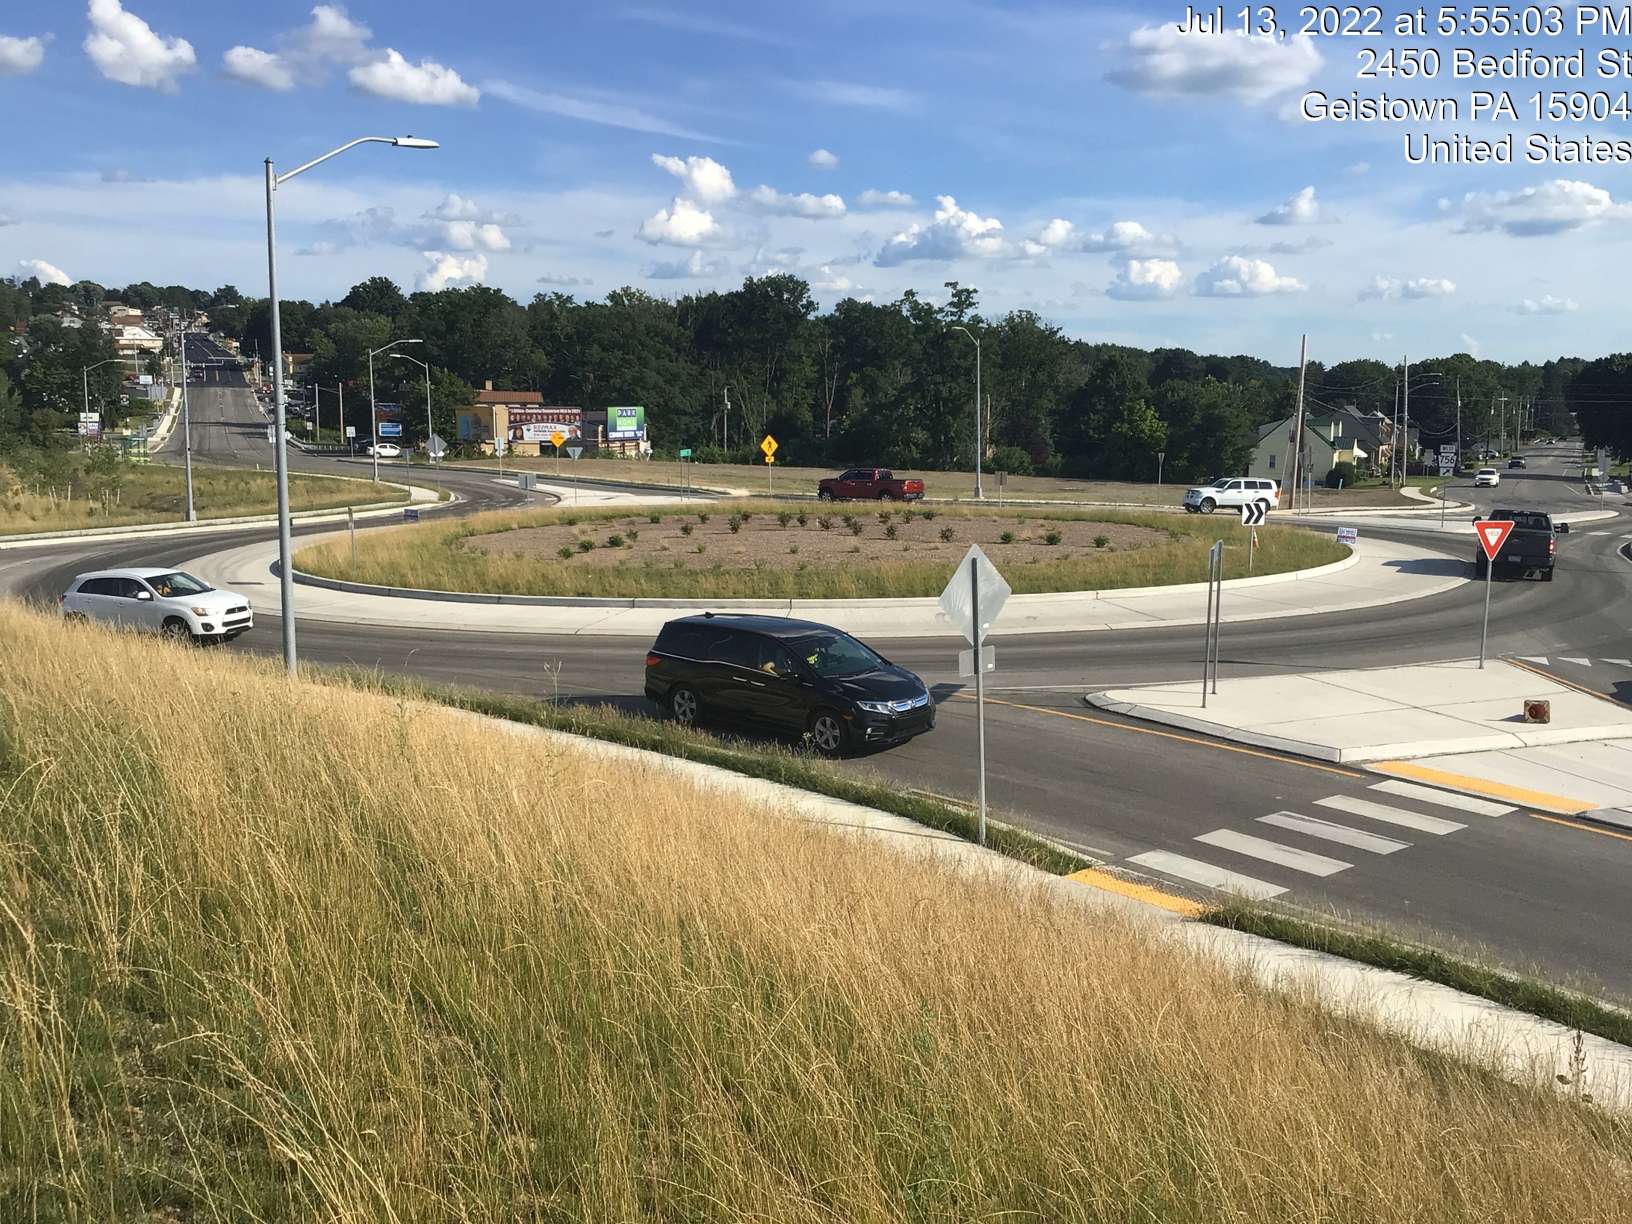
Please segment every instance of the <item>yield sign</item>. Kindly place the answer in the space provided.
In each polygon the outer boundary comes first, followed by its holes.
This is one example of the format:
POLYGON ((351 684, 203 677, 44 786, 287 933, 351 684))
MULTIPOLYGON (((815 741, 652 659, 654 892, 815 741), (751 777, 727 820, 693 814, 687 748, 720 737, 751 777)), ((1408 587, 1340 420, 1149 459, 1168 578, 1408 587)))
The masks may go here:
POLYGON ((1487 558, 1491 561, 1495 561, 1499 552, 1516 524, 1510 520, 1490 520, 1476 523, 1476 531, 1480 544, 1487 558))

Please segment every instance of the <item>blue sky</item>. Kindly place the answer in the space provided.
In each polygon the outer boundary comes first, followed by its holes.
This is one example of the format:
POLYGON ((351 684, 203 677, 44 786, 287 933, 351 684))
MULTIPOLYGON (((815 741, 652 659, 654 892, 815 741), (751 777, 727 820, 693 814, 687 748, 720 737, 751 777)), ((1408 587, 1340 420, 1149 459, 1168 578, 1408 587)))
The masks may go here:
POLYGON ((369 274, 386 273, 408 288, 485 282, 525 300, 544 290, 596 297, 625 284, 674 295, 780 269, 807 277, 825 306, 847 294, 889 301, 907 287, 936 298, 948 279, 979 287, 986 313, 1032 308, 1081 337, 1254 354, 1289 364, 1306 329, 1314 357, 1469 351, 1506 360, 1617 349, 1630 188, 1624 167, 1407 167, 1399 127, 1307 124, 1295 112, 1305 90, 1377 89, 1356 80, 1353 42, 1171 36, 1185 5, 985 4, 959 0, 814 0, 801 6, 616 0, 586 6, 501 0, 227 4, 153 0, 10 0, 0 15, 0 110, 14 117, 0 159, 0 274, 55 271, 114 284, 140 279, 265 292, 261 160, 290 167, 356 135, 414 133, 441 141, 435 153, 363 147, 287 185, 278 195, 284 295, 331 298, 369 274))

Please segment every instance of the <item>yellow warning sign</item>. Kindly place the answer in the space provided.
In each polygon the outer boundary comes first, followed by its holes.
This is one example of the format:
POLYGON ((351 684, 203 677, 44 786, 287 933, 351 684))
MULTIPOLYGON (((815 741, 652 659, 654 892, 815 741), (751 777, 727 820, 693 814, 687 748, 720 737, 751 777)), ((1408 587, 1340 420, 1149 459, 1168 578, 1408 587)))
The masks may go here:
POLYGON ((769 461, 778 448, 778 444, 775 438, 767 434, 760 444, 760 448, 769 461))
POLYGON ((563 431, 557 430, 551 434, 550 439, 553 445, 558 449, 564 444, 566 437, 563 431))

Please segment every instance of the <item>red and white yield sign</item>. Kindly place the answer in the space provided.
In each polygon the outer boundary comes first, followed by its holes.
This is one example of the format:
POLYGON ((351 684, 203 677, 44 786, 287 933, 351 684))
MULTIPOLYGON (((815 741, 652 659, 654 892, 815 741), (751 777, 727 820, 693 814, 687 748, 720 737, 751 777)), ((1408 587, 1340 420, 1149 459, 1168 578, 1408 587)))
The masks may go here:
POLYGON ((1511 520, 1489 520, 1476 523, 1476 531, 1481 546, 1488 560, 1494 561, 1516 524, 1511 520))

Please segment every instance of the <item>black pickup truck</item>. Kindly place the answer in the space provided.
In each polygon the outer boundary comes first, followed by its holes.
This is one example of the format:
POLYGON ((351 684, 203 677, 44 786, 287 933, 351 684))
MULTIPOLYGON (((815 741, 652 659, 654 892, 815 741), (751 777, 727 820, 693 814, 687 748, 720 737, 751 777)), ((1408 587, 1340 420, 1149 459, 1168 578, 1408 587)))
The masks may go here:
MULTIPOLYGON (((1535 511, 1498 508, 1474 522, 1510 520, 1515 524, 1495 561, 1498 575, 1504 568, 1521 578, 1534 574, 1545 582, 1553 579, 1556 551, 1556 534, 1568 534, 1568 523, 1554 524, 1548 514, 1535 511)), ((1477 577, 1486 577, 1487 560, 1482 547, 1476 543, 1475 563, 1477 577)))

